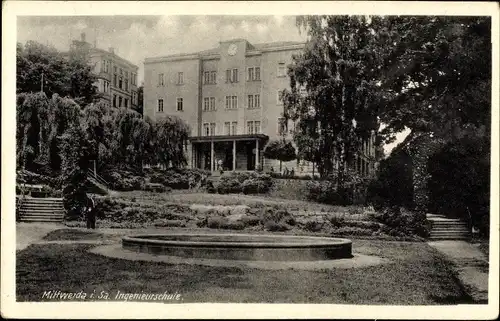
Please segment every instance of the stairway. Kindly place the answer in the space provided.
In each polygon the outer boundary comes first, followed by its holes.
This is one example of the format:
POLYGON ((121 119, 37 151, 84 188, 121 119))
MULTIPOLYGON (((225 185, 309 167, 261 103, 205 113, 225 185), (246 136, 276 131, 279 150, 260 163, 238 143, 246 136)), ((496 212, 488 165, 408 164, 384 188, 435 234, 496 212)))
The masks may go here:
POLYGON ((25 197, 21 202, 19 209, 18 217, 20 222, 62 222, 65 214, 65 210, 63 206, 63 202, 62 198, 39 198, 25 197))
POLYGON ((466 223, 459 219, 453 219, 447 218, 443 215, 427 214, 427 219, 431 222, 432 226, 430 235, 429 240, 469 240, 470 238, 471 234, 466 223))

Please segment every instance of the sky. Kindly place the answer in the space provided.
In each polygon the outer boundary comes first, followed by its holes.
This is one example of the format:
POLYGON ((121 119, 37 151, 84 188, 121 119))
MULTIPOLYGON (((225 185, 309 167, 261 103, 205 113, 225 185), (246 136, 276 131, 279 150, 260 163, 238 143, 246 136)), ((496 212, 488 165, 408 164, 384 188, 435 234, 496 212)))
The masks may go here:
POLYGON ((218 42, 235 38, 245 38, 251 43, 256 43, 278 41, 305 41, 305 34, 300 34, 295 24, 295 16, 245 16, 215 15, 193 16, 189 15, 167 16, 140 16, 19 16, 17 23, 17 41, 23 43, 29 40, 33 40, 54 46, 58 50, 68 50, 71 39, 79 39, 81 33, 85 33, 87 41, 102 49, 114 48, 116 54, 139 66, 139 81, 143 81, 143 63, 145 58, 186 52, 195 52, 213 48, 218 46, 218 42))
MULTIPOLYGON (((145 58, 180 53, 196 52, 217 47, 219 42, 236 38, 245 38, 251 43, 257 43, 279 41, 306 41, 306 36, 304 32, 300 32, 295 23, 295 16, 275 16, 255 15, 251 16, 237 15, 193 15, 147 16, 143 15, 131 16, 113 16, 17 16, 17 42, 24 43, 29 40, 33 40, 50 45, 61 51, 67 51, 72 39, 80 39, 81 33, 86 33, 86 41, 102 49, 114 48, 116 54, 130 61, 139 67, 138 78, 140 84, 144 80, 143 63, 145 58)), ((399 135, 396 142, 385 146, 386 154, 409 134, 405 132, 399 135)))

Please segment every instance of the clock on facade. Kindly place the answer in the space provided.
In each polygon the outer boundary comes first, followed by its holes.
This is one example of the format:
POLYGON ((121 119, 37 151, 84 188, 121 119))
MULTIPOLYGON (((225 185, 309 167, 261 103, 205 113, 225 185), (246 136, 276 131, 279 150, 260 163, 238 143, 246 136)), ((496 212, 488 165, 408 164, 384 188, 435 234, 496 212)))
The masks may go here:
POLYGON ((236 54, 237 50, 237 46, 235 44, 231 44, 228 49, 228 54, 232 56, 236 54))

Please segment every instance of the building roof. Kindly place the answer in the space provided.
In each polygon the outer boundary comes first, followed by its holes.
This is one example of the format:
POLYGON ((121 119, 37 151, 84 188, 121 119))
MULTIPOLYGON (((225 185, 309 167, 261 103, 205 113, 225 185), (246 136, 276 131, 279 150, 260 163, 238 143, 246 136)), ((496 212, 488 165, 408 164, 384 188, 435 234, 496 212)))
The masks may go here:
MULTIPOLYGON (((249 46, 249 51, 271 51, 282 48, 286 47, 295 46, 304 46, 306 42, 288 41, 284 41, 264 43, 253 44, 249 43, 246 39, 238 39, 240 38, 228 40, 222 42, 241 41, 246 41, 249 46)), ((221 48, 217 47, 197 52, 185 53, 181 53, 163 56, 151 57, 146 58, 145 61, 146 63, 152 60, 156 61, 160 59, 183 58, 196 58, 210 56, 219 54, 221 48)))

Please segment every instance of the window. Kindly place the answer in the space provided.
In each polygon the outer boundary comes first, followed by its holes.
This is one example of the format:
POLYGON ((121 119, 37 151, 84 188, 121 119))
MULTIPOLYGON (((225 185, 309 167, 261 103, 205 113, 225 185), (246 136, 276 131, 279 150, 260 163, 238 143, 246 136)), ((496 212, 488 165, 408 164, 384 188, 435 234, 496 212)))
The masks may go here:
POLYGON ((255 121, 254 124, 254 130, 256 134, 260 133, 261 131, 260 121, 255 121))
POLYGON ((238 69, 233 69, 232 72, 232 82, 238 82, 238 69))
POLYGON ((206 71, 204 73, 204 82, 205 84, 209 84, 210 82, 210 72, 206 71))
POLYGON ((256 134, 260 133, 261 130, 260 125, 260 121, 248 121, 247 124, 247 134, 256 134))
POLYGON ((210 110, 214 111, 215 109, 216 111, 215 101, 215 97, 210 97, 210 110))
POLYGON ((106 72, 106 60, 103 60, 101 64, 101 72, 106 72))
POLYGON ((247 106, 248 109, 253 109, 260 108, 260 94, 256 94, 254 95, 248 95, 247 106))
POLYGON ((252 95, 248 95, 248 100, 247 105, 249 109, 253 109, 254 107, 254 98, 253 100, 254 96, 252 95))
POLYGON ((231 134, 233 135, 237 135, 237 122, 232 122, 231 125, 231 134))
POLYGON ((118 70, 120 71, 120 75, 123 75, 123 69, 121 68, 118 70))
POLYGON ((125 98, 124 101, 124 107, 128 107, 128 98, 125 98))
POLYGON ((164 86, 164 74, 162 73, 158 75, 158 86, 164 86))
POLYGON ((122 88, 123 84, 123 80, 122 77, 119 77, 119 86, 118 86, 121 90, 122 88))
POLYGON ((238 101, 237 96, 226 96, 226 109, 237 109, 238 107, 238 101))
POLYGON ((212 84, 216 84, 217 73, 216 71, 212 71, 211 73, 210 71, 210 83, 212 84))
POLYGON ((113 80, 113 86, 116 87, 117 83, 117 76, 115 73, 113 80))
POLYGON ((204 123, 203 126, 203 130, 204 136, 209 136, 210 134, 210 124, 208 123, 204 123))
POLYGON ((129 76, 129 75, 128 71, 125 71, 125 78, 128 78, 129 76))
POLYGON ((237 96, 232 96, 231 99, 232 97, 231 101, 232 99, 232 109, 237 109, 238 107, 238 101, 237 96))
POLYGON ((230 129, 231 131, 231 123, 229 122, 225 122, 224 125, 224 133, 225 135, 229 135, 231 134, 230 129))
POLYGON ((247 134, 253 134, 254 132, 254 122, 252 121, 247 121, 247 134))
POLYGON ((215 105, 215 97, 206 97, 204 98, 203 111, 212 111, 216 110, 215 105))
POLYGON ((282 92, 282 90, 278 90, 277 93, 277 105, 281 105, 283 104, 282 95, 283 90, 282 92))
POLYGON ((128 91, 129 89, 129 85, 128 87, 129 82, 128 84, 128 79, 125 79, 125 91, 128 91))
POLYGON ((109 92, 110 90, 110 83, 108 81, 104 81, 104 92, 109 92))
POLYGON ((278 134, 280 135, 284 135, 286 132, 286 127, 285 118, 281 117, 279 117, 278 120, 278 134))
POLYGON ((238 82, 238 69, 234 68, 236 69, 230 69, 226 70, 226 82, 238 82))
POLYGON ((163 108, 163 99, 158 99, 158 112, 162 112, 164 111, 163 108))
POLYGON ((132 99, 131 103, 134 104, 136 104, 137 93, 136 92, 132 92, 132 99))
POLYGON ((177 84, 181 85, 184 84, 183 72, 178 72, 177 77, 177 84))
POLYGON ((114 66, 114 71, 115 75, 117 72, 117 68, 118 67, 114 66))
POLYGON ((248 68, 248 71, 247 80, 250 81, 254 80, 254 69, 255 68, 252 67, 248 68))
POLYGON ((260 79, 260 67, 249 67, 248 69, 247 80, 250 81, 259 81, 260 79))
POLYGON ((210 102, 208 97, 205 97, 204 100, 204 106, 203 110, 206 111, 210 110, 209 109, 209 104, 210 102))
POLYGON ((113 107, 116 107, 116 101, 117 97, 114 93, 113 98, 113 102, 112 103, 113 107))
POLYGON ((284 77, 286 76, 285 63, 280 63, 278 64, 277 77, 284 77))
POLYGON ((254 108, 260 108, 260 94, 255 94, 254 97, 254 108))
POLYGON ((183 111, 183 98, 177 98, 177 111, 183 111))
POLYGON ((119 99, 118 102, 119 100, 118 107, 122 107, 122 103, 123 99, 120 95, 118 98, 119 99))
POLYGON ((216 123, 210 123, 210 136, 214 136, 216 132, 216 123))

